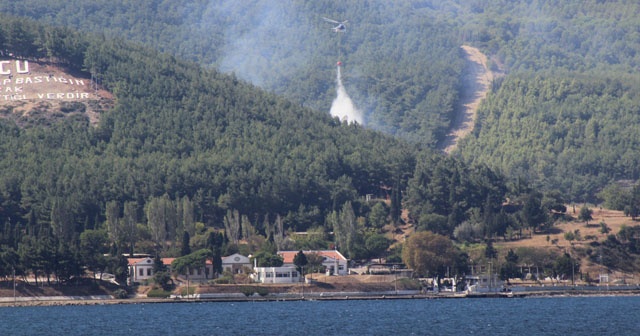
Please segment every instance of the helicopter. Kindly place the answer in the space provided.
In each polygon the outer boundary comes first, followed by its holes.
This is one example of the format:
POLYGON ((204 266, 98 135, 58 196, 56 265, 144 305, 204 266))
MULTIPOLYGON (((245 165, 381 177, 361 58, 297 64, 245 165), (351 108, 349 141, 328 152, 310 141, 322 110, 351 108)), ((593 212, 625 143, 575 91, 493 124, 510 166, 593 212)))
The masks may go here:
POLYGON ((337 24, 337 26, 333 27, 332 30, 337 33, 344 32, 346 32, 346 28, 345 24, 349 21, 348 20, 342 21, 342 22, 331 19, 324 17, 323 18, 324 20, 331 23, 337 24))

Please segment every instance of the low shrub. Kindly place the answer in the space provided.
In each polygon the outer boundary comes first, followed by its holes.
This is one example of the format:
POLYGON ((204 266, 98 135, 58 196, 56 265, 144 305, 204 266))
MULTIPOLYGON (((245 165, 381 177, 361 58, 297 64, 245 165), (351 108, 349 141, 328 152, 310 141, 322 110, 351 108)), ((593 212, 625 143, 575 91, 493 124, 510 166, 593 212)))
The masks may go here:
POLYGON ((240 288, 240 290, 244 295, 248 297, 252 295, 256 292, 256 289, 254 287, 250 286, 244 286, 240 288))
POLYGON ((269 294, 269 292, 268 288, 264 287, 256 287, 256 293, 261 296, 263 297, 269 294))
POLYGON ((188 294, 187 291, 187 287, 181 288, 180 294, 184 296, 188 295, 192 295, 195 294, 196 290, 196 287, 191 286, 189 287, 188 288, 188 294))
POLYGON ((156 288, 158 289, 154 289, 150 290, 147 294, 147 297, 152 298, 166 298, 170 296, 172 292, 163 290, 164 289, 156 288))
POLYGON ((234 284, 235 282, 233 278, 233 277, 224 276, 214 280, 214 283, 217 284, 234 284))
POLYGON ((126 290, 122 289, 117 289, 113 294, 115 298, 120 299, 127 299, 128 297, 128 293, 126 290))

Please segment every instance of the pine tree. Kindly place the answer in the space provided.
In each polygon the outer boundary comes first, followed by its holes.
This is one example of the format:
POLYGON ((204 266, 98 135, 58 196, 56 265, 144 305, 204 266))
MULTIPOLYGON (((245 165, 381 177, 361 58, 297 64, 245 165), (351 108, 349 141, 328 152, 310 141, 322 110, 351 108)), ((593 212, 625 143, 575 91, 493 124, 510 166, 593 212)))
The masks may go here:
POLYGON ((187 231, 183 231, 182 241, 181 250, 181 256, 183 256, 187 255, 191 253, 190 242, 190 236, 188 232, 187 231))
POLYGON ((304 266, 306 266, 308 262, 306 255, 304 254, 302 250, 300 250, 294 257, 293 263, 297 268, 297 269, 304 277, 304 271, 303 273, 304 266))

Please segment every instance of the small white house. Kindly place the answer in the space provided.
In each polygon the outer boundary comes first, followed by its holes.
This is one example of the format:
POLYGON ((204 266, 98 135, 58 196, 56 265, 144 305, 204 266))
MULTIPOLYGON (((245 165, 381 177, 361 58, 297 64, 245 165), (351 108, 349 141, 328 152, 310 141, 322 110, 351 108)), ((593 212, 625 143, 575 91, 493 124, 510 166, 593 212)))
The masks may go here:
POLYGON ((153 277, 153 268, 154 260, 150 256, 145 258, 128 258, 129 274, 129 283, 131 284, 143 281, 153 277))
POLYGON ((229 272, 232 274, 243 274, 246 267, 251 268, 251 262, 249 258, 240 254, 236 253, 226 257, 222 257, 222 267, 224 272, 229 272))
POLYGON ((283 266, 279 267, 254 267, 254 273, 250 276, 254 282, 263 283, 267 284, 270 283, 276 284, 289 283, 296 283, 301 281, 300 275, 297 271, 295 266, 283 266))

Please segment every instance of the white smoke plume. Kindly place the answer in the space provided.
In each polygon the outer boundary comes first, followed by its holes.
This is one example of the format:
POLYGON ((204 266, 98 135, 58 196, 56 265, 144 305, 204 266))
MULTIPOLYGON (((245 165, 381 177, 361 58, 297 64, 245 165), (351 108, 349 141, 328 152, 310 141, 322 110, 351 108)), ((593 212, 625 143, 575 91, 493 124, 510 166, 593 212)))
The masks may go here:
POLYGON ((356 108, 351 99, 347 93, 342 82, 341 75, 341 69, 338 65, 337 72, 337 96, 334 100, 331 107, 330 112, 331 116, 337 117, 341 120, 346 120, 350 123, 355 122, 363 126, 363 115, 361 111, 356 108))

